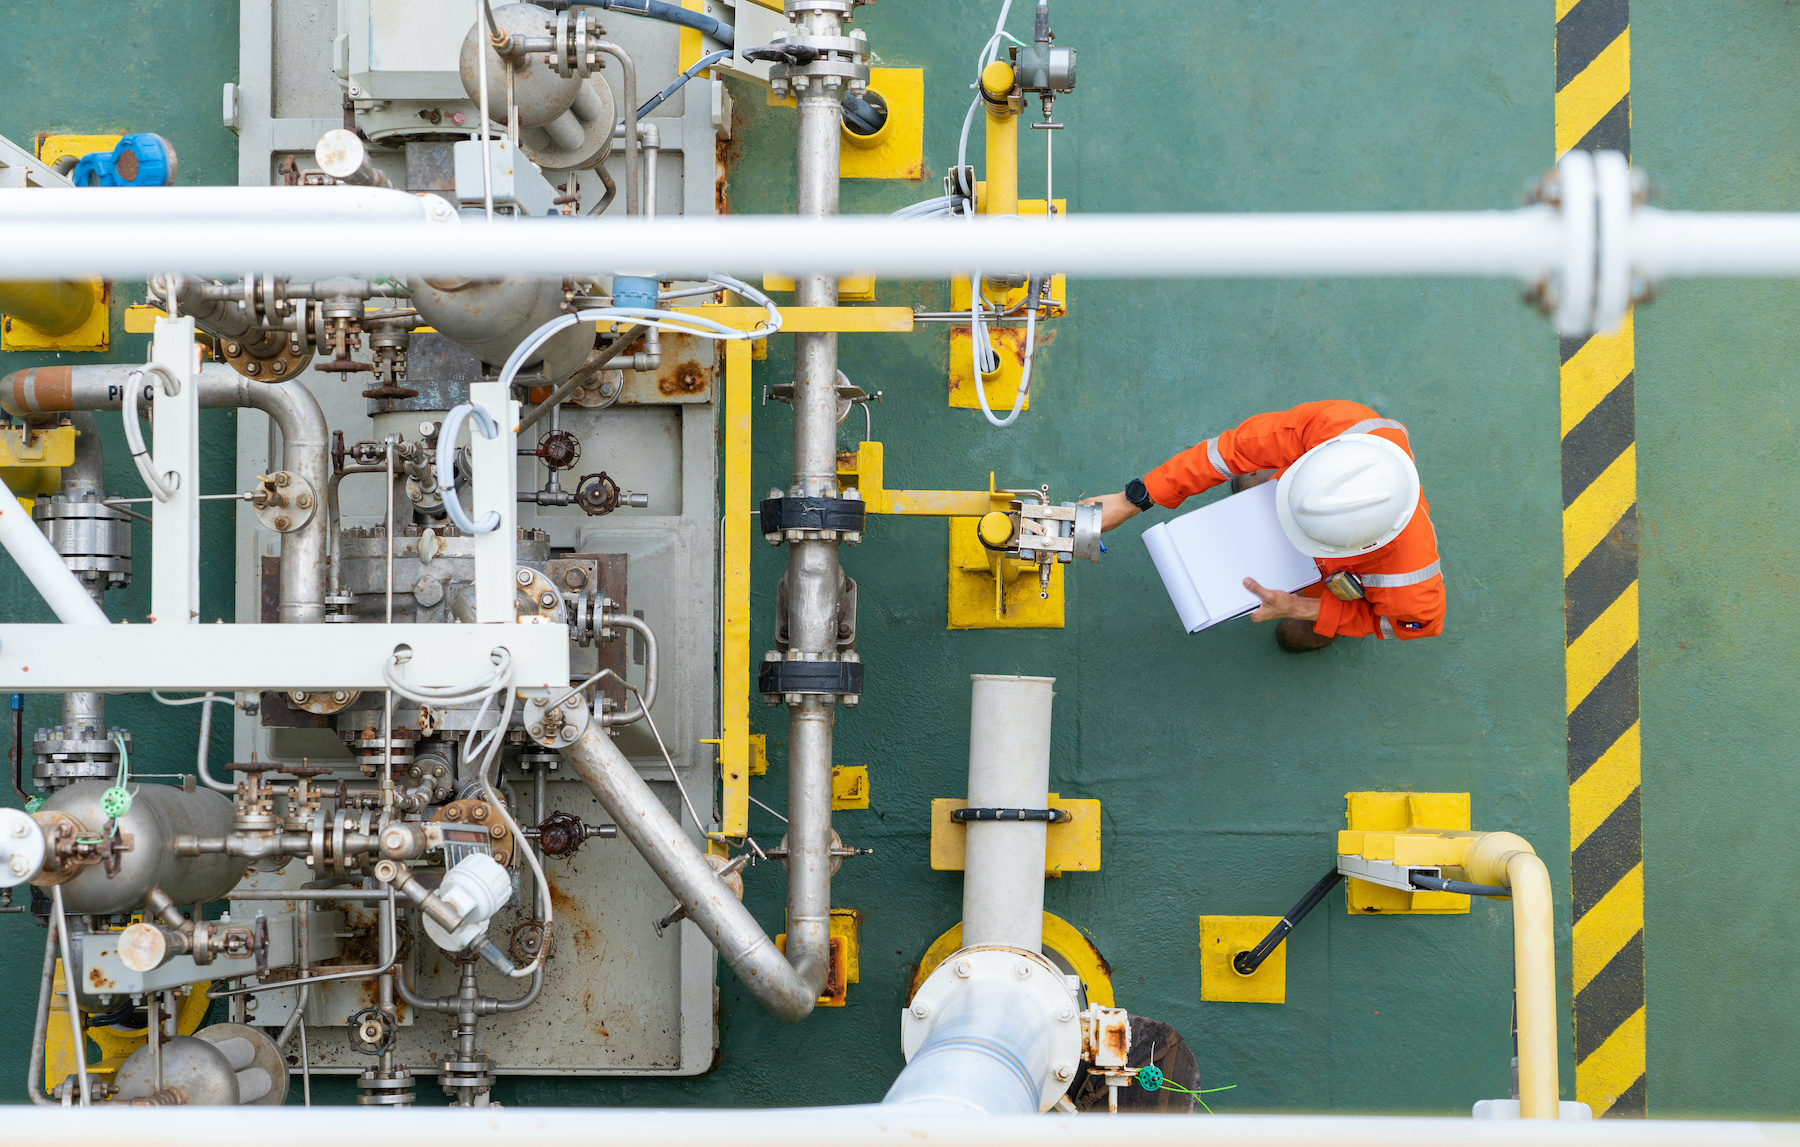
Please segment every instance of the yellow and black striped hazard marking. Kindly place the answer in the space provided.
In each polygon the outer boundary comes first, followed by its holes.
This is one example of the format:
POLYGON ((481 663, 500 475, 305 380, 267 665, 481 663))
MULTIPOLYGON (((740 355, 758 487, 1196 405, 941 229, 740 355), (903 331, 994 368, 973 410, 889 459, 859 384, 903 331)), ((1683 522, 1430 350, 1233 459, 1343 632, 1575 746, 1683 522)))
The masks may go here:
MULTIPOLYGON (((1643 1117, 1647 1112, 1644 926, 1638 655, 1639 626, 1633 327, 1629 315, 1620 332, 1561 342, 1561 418, 1567 698, 1567 757, 1570 805, 1576 1095, 1599 1115, 1643 1117)), ((1556 0, 1556 153, 1574 149, 1630 151, 1629 0, 1556 0)))

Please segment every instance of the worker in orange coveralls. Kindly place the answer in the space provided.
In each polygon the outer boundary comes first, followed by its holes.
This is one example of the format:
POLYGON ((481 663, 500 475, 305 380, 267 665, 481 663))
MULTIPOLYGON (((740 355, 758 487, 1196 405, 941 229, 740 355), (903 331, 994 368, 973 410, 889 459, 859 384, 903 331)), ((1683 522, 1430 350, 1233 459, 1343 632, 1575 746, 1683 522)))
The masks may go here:
POLYGON ((1103 531, 1155 507, 1176 508, 1187 498, 1229 480, 1235 493, 1273 477, 1279 481, 1276 499, 1279 520, 1290 541, 1316 561, 1325 579, 1297 594, 1271 590, 1246 577, 1244 584, 1263 601, 1250 616, 1255 621, 1279 620, 1276 635, 1281 648, 1295 653, 1321 648, 1343 635, 1409 639, 1441 633, 1446 606, 1436 538, 1403 425, 1358 402, 1328 399, 1256 416, 1171 458, 1119 492, 1087 500, 1103 508, 1103 531))

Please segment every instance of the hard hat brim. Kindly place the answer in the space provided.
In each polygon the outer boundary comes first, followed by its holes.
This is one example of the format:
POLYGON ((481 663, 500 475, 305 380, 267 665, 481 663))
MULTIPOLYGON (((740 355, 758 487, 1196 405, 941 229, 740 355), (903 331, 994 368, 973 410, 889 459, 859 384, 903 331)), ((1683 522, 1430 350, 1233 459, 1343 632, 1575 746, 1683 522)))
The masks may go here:
POLYGON ((1340 434, 1314 446, 1288 467, 1277 481, 1276 506, 1278 520, 1285 535, 1298 550, 1314 558, 1339 559, 1371 552, 1392 541, 1405 529, 1416 513, 1422 490, 1414 461, 1407 451, 1388 439, 1372 434, 1340 434), (1299 526, 1293 515, 1284 485, 1286 477, 1298 470, 1309 457, 1327 446, 1340 441, 1356 441, 1374 444, 1376 448, 1390 453, 1400 460, 1413 477, 1410 499, 1405 512, 1392 527, 1376 540, 1359 547, 1335 547, 1320 542, 1307 535, 1299 526))

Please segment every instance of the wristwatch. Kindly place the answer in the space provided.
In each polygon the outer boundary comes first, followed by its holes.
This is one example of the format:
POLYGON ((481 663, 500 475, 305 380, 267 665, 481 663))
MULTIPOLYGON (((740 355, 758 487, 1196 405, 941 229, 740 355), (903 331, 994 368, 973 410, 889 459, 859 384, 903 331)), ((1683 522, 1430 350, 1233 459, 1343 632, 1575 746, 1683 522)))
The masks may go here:
POLYGON ((1124 492, 1127 499, 1141 511, 1148 511, 1155 505, 1142 478, 1134 478, 1127 485, 1124 492))

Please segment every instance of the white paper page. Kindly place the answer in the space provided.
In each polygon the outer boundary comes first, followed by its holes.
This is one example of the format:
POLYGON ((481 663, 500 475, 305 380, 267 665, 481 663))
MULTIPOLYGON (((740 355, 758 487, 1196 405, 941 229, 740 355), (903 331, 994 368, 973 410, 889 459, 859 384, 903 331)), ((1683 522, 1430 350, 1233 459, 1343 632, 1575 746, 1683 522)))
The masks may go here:
MULTIPOLYGON (((1171 578, 1167 565, 1152 552, 1189 633, 1251 611, 1261 603, 1241 582, 1248 576, 1269 588, 1292 592, 1321 580, 1315 561, 1292 546, 1281 529, 1275 510, 1277 483, 1269 482, 1182 515, 1152 529, 1162 531, 1154 546, 1179 556, 1186 578, 1171 578), (1197 616, 1192 607, 1197 601, 1200 607, 1197 616)), ((1152 544, 1146 530, 1146 545, 1152 544)))
POLYGON ((1146 530, 1142 537, 1184 627, 1190 634, 1205 627, 1211 619, 1194 587, 1192 579, 1171 537, 1166 523, 1157 523, 1146 530))

